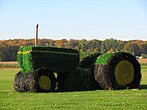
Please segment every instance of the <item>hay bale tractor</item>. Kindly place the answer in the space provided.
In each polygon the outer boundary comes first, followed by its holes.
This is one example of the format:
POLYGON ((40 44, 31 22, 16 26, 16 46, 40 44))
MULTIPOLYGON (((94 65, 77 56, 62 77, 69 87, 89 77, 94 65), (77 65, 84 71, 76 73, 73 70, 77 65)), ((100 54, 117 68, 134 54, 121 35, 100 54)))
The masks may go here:
POLYGON ((78 68, 79 62, 79 53, 77 50, 60 48, 48 47, 30 46, 23 46, 25 47, 21 47, 18 52, 18 61, 20 66, 22 70, 16 75, 14 83, 14 87, 16 91, 37 91, 41 92, 54 91, 56 86, 56 79, 54 74, 53 73, 55 72, 59 74, 65 73, 69 73, 73 71, 78 68))
POLYGON ((28 46, 20 47, 17 56, 19 65, 21 69, 15 76, 14 81, 14 89, 19 92, 39 92, 62 91, 70 91, 93 90, 100 89, 109 90, 113 90, 129 88, 130 89, 135 89, 139 88, 141 77, 141 72, 140 65, 133 55, 123 52, 101 54, 97 52, 92 54, 87 55, 84 57, 80 58, 80 54, 77 50, 64 48, 46 47, 37 46, 38 44, 38 23, 36 29, 36 33, 35 46, 28 46))
POLYGON ((18 54, 18 60, 21 70, 21 71, 16 74, 14 81, 14 87, 16 91, 23 92, 39 92, 62 91, 70 91, 89 90, 93 90, 100 89, 109 90, 126 89, 124 88, 134 89, 139 88, 140 80, 141 78, 140 65, 134 56, 133 56, 128 53, 122 52, 101 54, 99 53, 95 53, 82 58, 80 62, 79 52, 76 50, 72 49, 60 48, 50 47, 28 46, 24 46, 19 49, 18 54))

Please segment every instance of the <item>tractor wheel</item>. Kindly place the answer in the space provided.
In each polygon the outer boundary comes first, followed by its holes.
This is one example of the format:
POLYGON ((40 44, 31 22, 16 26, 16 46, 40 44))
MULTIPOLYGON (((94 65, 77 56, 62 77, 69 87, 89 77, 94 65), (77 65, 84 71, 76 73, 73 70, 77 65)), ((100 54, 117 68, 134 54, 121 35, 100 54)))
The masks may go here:
POLYGON ((15 76, 14 81, 13 85, 14 83, 14 87, 15 91, 20 92, 26 92, 27 91, 26 88, 25 84, 26 74, 20 71, 21 72, 18 72, 15 76))
POLYGON ((26 85, 27 91, 36 92, 45 92, 54 91, 55 89, 56 84, 56 80, 54 75, 53 72, 48 69, 44 67, 42 67, 38 69, 33 72, 28 74, 26 80, 26 85))
POLYGON ((136 59, 135 58, 135 57, 128 53, 121 52, 117 53, 112 53, 112 57, 108 54, 105 54, 96 60, 99 61, 105 61, 104 57, 104 55, 106 59, 106 55, 108 56, 108 55, 111 57, 106 61, 106 63, 104 64, 100 63, 95 65, 94 71, 95 77, 95 79, 100 85, 103 89, 110 89, 108 90, 115 89, 123 89, 127 88, 131 89, 135 89, 139 88, 141 77, 141 72, 140 65, 136 59))

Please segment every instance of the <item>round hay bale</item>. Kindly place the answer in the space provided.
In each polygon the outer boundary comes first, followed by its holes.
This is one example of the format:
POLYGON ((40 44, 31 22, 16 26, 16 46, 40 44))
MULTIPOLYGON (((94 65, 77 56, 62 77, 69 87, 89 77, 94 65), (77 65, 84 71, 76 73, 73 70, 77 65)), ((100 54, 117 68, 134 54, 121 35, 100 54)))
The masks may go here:
POLYGON ((54 75, 52 71, 51 71, 46 68, 42 67, 38 69, 33 72, 29 73, 26 77, 26 87, 27 91, 34 92, 45 92, 54 91, 55 89, 56 84, 56 80, 54 75))
POLYGON ((37 92, 36 88, 35 87, 35 82, 36 82, 34 78, 34 72, 31 72, 27 74, 25 82, 26 86, 26 90, 29 92, 37 92))
POLYGON ((15 75, 14 81, 13 85, 14 83, 14 87, 15 91, 19 92, 23 92, 27 91, 26 88, 25 84, 26 74, 20 71, 15 75))
POLYGON ((94 65, 97 58, 97 57, 101 55, 101 53, 97 52, 94 53, 89 55, 82 58, 81 59, 79 66, 81 68, 90 68, 94 65))
POLYGON ((141 72, 140 65, 136 59, 135 58, 135 57, 128 53, 122 52, 118 52, 116 53, 107 53, 102 55, 97 58, 94 69, 94 73, 95 79, 100 85, 103 89, 123 89, 127 88, 134 89, 139 88, 141 76, 141 72))

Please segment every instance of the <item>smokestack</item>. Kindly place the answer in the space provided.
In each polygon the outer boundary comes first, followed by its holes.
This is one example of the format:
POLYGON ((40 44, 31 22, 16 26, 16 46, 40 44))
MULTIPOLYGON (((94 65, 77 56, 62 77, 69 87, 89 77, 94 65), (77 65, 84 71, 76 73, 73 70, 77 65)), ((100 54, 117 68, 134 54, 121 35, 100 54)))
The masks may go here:
POLYGON ((39 25, 37 23, 36 28, 36 35, 35 42, 35 46, 39 45, 38 44, 38 29, 39 25))

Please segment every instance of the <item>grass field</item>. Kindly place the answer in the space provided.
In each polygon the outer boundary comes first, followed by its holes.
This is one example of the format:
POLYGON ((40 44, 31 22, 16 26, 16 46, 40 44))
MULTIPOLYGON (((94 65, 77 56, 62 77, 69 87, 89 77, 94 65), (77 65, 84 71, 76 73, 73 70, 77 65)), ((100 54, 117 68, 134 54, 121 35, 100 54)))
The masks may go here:
POLYGON ((46 110, 96 110, 143 110, 147 110, 147 66, 142 66, 142 78, 141 85, 139 90, 103 90, 89 91, 71 92, 41 93, 23 93, 15 92, 13 88, 13 81, 15 74, 20 70, 18 69, 0 69, 0 110, 41 110, 39 109, 46 110))

